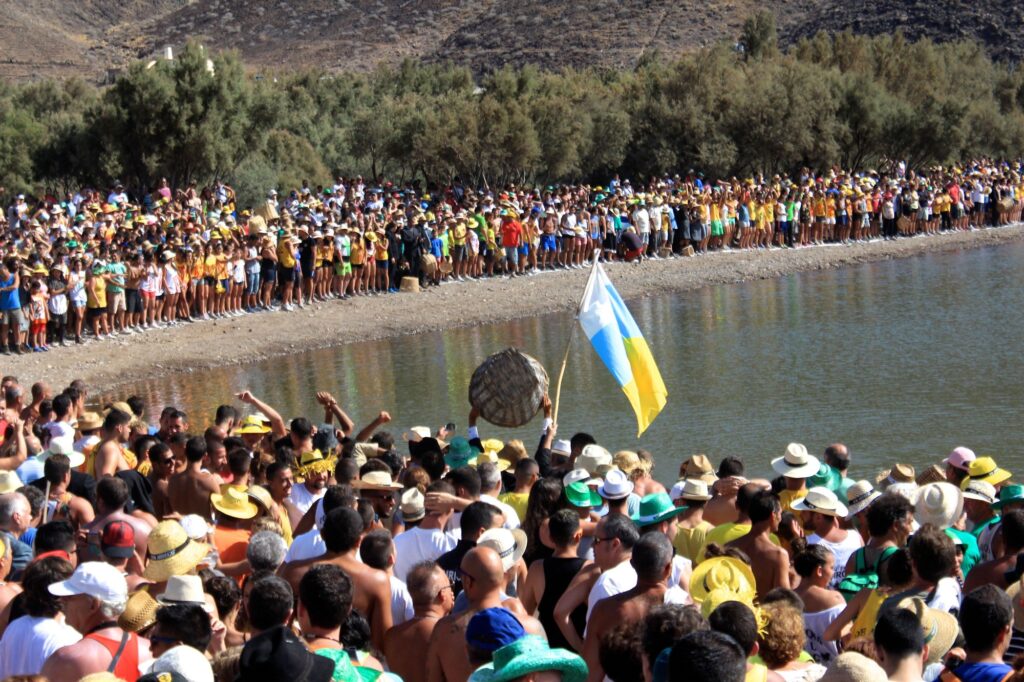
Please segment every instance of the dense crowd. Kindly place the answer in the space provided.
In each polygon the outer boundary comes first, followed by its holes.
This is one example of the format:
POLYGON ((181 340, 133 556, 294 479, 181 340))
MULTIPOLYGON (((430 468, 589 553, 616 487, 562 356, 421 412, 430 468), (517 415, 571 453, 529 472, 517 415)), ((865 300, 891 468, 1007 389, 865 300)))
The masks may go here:
POLYGON ((666 488, 654 478, 655 456, 642 450, 610 452, 581 430, 565 440, 545 398, 543 427, 536 444, 494 439, 472 408, 464 435, 420 425, 392 433, 387 411, 359 428, 329 392, 315 394, 323 414, 289 419, 248 391, 209 415, 190 415, 179 406, 149 406, 137 397, 96 407, 81 380, 58 393, 42 382, 25 389, 15 377, 4 377, 0 453, 0 680, 187 680, 191 682, 373 680, 438 681, 672 681, 958 680, 974 682, 1024 678, 1011 664, 1024 649, 1022 577, 1024 562, 1024 488, 992 459, 961 446, 921 472, 902 462, 872 480, 850 478, 856 460, 842 443, 829 445, 818 458, 796 442, 770 458, 773 480, 749 478, 742 458, 693 455, 679 463, 677 482, 666 488))
POLYGON ((595 258, 636 262, 733 249, 771 249, 905 237, 1002 225, 1019 220, 1024 194, 1020 163, 974 163, 916 171, 897 163, 891 172, 804 171, 794 176, 707 179, 695 172, 634 183, 616 176, 603 186, 565 185, 534 188, 472 189, 459 181, 425 192, 415 186, 341 177, 331 186, 301 187, 281 196, 272 188, 263 204, 245 209, 237 205, 233 189, 219 181, 208 187, 171 188, 167 183, 130 195, 120 183, 104 191, 86 188, 63 197, 15 195, 0 221, 0 332, 4 352, 46 352, 54 344, 81 343, 196 321, 278 309, 291 310, 319 301, 397 292, 406 277, 420 287, 447 282, 528 275, 557 268, 580 268, 595 258))

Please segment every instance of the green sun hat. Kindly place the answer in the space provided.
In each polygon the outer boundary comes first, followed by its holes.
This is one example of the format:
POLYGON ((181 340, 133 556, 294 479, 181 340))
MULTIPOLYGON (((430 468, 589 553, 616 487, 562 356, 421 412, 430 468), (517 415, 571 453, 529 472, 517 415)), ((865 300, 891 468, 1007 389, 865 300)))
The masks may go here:
POLYGON ((992 505, 993 509, 1000 510, 1007 504, 1018 502, 1024 503, 1024 485, 1016 484, 1010 484, 1001 488, 999 494, 999 499, 992 505))
POLYGON ((448 450, 444 457, 446 463, 452 470, 463 466, 473 466, 475 462, 478 452, 469 442, 465 437, 457 436, 452 439, 449 443, 448 450))
POLYGON ((493 660, 479 668, 470 676, 469 682, 511 682, 534 672, 555 671, 561 673, 562 682, 584 682, 589 671, 582 657, 565 649, 550 648, 544 639, 536 636, 527 636, 494 651, 493 660))
POLYGON ((641 499, 637 515, 632 517, 633 521, 640 527, 656 524, 669 519, 686 511, 686 507, 676 507, 667 493, 661 492, 646 495, 641 499))
POLYGON ((586 481, 577 481, 566 486, 565 493, 567 500, 575 507, 599 507, 603 504, 603 500, 596 489, 590 487, 586 481))
POLYGON ((824 487, 834 492, 837 492, 842 482, 842 476, 836 469, 821 461, 817 472, 808 481, 808 487, 824 487))

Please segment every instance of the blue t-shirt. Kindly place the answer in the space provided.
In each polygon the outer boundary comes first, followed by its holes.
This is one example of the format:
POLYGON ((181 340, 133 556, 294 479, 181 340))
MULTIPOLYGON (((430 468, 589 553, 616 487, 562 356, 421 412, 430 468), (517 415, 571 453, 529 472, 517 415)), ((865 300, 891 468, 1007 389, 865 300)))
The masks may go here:
MULTIPOLYGON (((13 289, 0 292, 0 310, 15 310, 21 308, 20 298, 18 288, 13 289)), ((14 285, 15 279, 14 274, 11 274, 8 279, 0 282, 0 287, 10 287, 14 285)))
POLYGON ((954 672, 957 678, 965 682, 1000 682, 1008 673, 1012 672, 1012 668, 1008 665, 1003 663, 964 663, 957 667, 954 672))

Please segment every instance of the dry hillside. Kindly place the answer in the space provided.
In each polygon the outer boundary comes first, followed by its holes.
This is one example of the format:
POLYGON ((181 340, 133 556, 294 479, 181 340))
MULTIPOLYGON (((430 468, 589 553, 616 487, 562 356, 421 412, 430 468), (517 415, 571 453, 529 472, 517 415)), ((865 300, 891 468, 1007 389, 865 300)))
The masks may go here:
POLYGON ((0 57, 0 77, 15 80, 76 74, 95 81, 125 63, 179 45, 192 36, 211 49, 237 48, 252 69, 318 66, 333 69, 368 69, 379 63, 395 63, 408 56, 429 61, 450 60, 480 71, 506 64, 534 63, 544 67, 593 65, 629 67, 647 50, 672 55, 720 40, 735 40, 744 19, 761 8, 775 12, 783 43, 822 29, 878 33, 902 28, 910 38, 926 35, 937 39, 976 38, 985 43, 994 57, 1017 62, 1023 51, 1024 6, 1012 0, 895 0, 886 3, 852 0, 624 0, 557 2, 538 0, 332 0, 23 0, 0 3, 0 21, 5 28, 0 57))

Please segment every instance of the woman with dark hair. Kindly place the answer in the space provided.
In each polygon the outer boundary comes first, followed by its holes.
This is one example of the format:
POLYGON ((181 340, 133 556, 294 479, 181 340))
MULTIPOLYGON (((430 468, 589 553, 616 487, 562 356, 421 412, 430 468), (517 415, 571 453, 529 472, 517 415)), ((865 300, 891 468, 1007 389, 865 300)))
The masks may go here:
POLYGON ((522 527, 527 536, 528 543, 526 552, 523 558, 528 565, 535 560, 548 558, 555 552, 549 537, 545 543, 548 519, 557 511, 565 507, 562 482, 555 478, 544 478, 537 481, 531 490, 526 512, 522 527))
POLYGON ((808 546, 796 555, 794 564, 801 581, 795 591, 801 598, 804 604, 803 615, 805 632, 807 636, 807 649, 817 662, 827 665, 839 654, 835 642, 824 638, 824 633, 828 627, 845 608, 846 602, 839 592, 828 588, 829 582, 833 579, 835 558, 833 554, 823 546, 815 544, 808 546))
POLYGON ((22 584, 25 591, 12 602, 10 609, 10 621, 0 641, 0 679, 15 675, 34 675, 39 673, 48 657, 56 650, 79 641, 82 637, 76 630, 57 618, 61 610, 60 598, 51 594, 49 588, 52 584, 68 579, 74 570, 70 563, 58 557, 48 557, 31 564, 25 569, 22 584))

